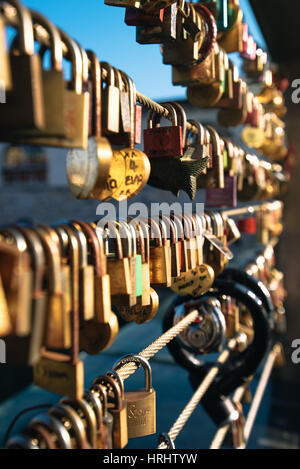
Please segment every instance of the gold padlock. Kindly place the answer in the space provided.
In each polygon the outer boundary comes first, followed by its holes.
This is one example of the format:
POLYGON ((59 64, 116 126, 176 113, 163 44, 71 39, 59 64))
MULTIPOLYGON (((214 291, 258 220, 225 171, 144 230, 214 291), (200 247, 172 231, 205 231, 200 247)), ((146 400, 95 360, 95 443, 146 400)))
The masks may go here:
POLYGON ((170 242, 164 234, 163 236, 159 226, 157 222, 152 218, 149 222, 151 229, 151 238, 154 239, 154 245, 151 246, 150 257, 150 274, 151 284, 164 286, 169 287, 171 284, 171 269, 170 246, 170 242))
POLYGON ((141 389, 133 391, 125 391, 125 400, 127 403, 128 439, 135 438, 151 435, 156 433, 156 394, 152 386, 152 371, 149 362, 141 356, 137 355, 126 355, 114 365, 113 369, 117 371, 125 365, 131 363, 135 363, 138 367, 142 366, 144 368, 146 377, 145 389, 141 389))

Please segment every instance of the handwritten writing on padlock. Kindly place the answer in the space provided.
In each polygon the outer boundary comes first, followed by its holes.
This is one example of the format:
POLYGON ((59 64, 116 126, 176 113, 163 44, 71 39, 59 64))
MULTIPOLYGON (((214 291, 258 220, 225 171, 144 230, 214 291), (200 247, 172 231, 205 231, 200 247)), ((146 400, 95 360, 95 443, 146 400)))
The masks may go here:
POLYGON ((127 403, 127 414, 128 434, 128 438, 136 438, 151 435, 156 433, 156 394, 152 386, 152 372, 149 362, 141 356, 137 355, 126 355, 114 365, 114 370, 117 371, 127 364, 131 363, 135 363, 138 367, 143 366, 145 373, 145 389, 141 389, 133 391, 129 391, 125 392, 125 400, 127 403))

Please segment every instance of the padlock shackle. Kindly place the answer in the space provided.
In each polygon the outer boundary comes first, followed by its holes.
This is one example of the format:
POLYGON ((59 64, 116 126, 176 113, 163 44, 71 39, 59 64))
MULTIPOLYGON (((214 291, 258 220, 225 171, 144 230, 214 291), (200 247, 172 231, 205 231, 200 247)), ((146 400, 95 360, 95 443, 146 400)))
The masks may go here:
POLYGON ((130 231, 129 227, 125 221, 117 220, 112 220, 107 224, 112 225, 114 225, 118 231, 120 235, 121 242, 123 251, 123 256, 128 258, 132 258, 133 256, 133 243, 131 229, 130 231))
POLYGON ((88 265, 88 246, 87 239, 80 226, 71 223, 70 226, 72 228, 78 239, 79 245, 79 261, 80 267, 81 269, 85 269, 88 265))
POLYGON ((192 119, 189 119, 188 122, 190 124, 197 128, 197 143, 200 145, 205 145, 206 143, 206 136, 205 129, 203 125, 197 121, 192 119))
POLYGON ((107 274, 106 265, 106 257, 104 253, 103 241, 101 246, 100 244, 100 240, 91 226, 86 223, 79 221, 73 221, 73 223, 79 225, 87 239, 90 246, 92 250, 93 264, 95 271, 96 278, 100 278, 107 274))
POLYGON ((19 39, 19 43, 20 51, 29 56, 33 56, 35 52, 34 37, 34 32, 33 25, 30 13, 28 9, 17 0, 6 0, 6 2, 16 9, 17 15, 19 19, 19 27, 20 31, 18 41, 19 39))
POLYGON ((149 218, 148 220, 149 232, 150 238, 152 241, 154 240, 156 247, 161 247, 163 246, 163 242, 162 235, 159 224, 152 218, 149 218))
POLYGON ((138 367, 138 368, 143 367, 143 368, 145 372, 145 391, 150 393, 153 388, 152 385, 152 372, 150 364, 148 360, 143 357, 139 355, 132 354, 128 354, 123 357, 113 365, 113 370, 117 371, 125 365, 127 364, 134 363, 139 366, 138 367))
POLYGON ((150 240, 149 225, 147 221, 139 219, 139 227, 141 228, 143 235, 144 242, 145 256, 145 262, 149 264, 150 260, 150 240))
POLYGON ((170 105, 174 108, 176 113, 177 119, 177 125, 181 126, 182 130, 182 147, 184 148, 186 144, 187 130, 187 118, 186 113, 184 109, 179 103, 175 102, 167 102, 162 104, 162 106, 166 107, 168 110, 170 105))
POLYGON ((49 415, 59 419, 63 418, 68 420, 71 424, 73 432, 74 430, 76 442, 79 449, 83 448, 86 441, 85 430, 84 425, 82 420, 74 409, 70 406, 66 404, 58 404, 50 408, 48 412, 49 415))
POLYGON ((167 216, 163 215, 161 215, 161 218, 160 223, 163 222, 165 226, 168 225, 170 229, 169 232, 167 229, 167 234, 169 234, 168 238, 170 239, 172 245, 178 243, 178 232, 176 224, 169 218, 167 216))
POLYGON ((67 47, 70 59, 72 66, 72 70, 71 89, 77 93, 75 94, 81 95, 83 91, 83 70, 84 72, 83 56, 79 47, 77 43, 66 33, 62 29, 58 29, 62 40, 67 47))
POLYGON ((49 283, 49 291, 53 294, 62 294, 62 288, 61 265, 61 256, 60 251, 58 246, 48 233, 41 227, 37 227, 36 231, 42 243, 46 253, 47 263, 47 276, 49 283))
MULTIPOLYGON (((114 401, 116 410, 120 410, 122 407, 122 391, 114 378, 107 375, 102 375, 98 377, 93 381, 93 386, 97 385, 98 386, 103 386, 109 390, 110 387, 113 392, 114 396, 114 401)), ((107 395, 108 397, 108 392, 107 395)))
POLYGON ((117 225, 114 225, 110 222, 108 222, 105 227, 106 228, 108 229, 109 233, 108 239, 112 240, 114 245, 114 253, 117 257, 118 260, 122 260, 124 259, 123 248, 121 239, 119 231, 116 226, 117 225), (111 231, 115 235, 111 238, 110 235, 111 231))
MULTIPOLYGON (((149 112, 147 125, 148 129, 152 129, 160 126, 160 122, 163 116, 153 110, 149 112)), ((177 118, 177 114, 174 107, 170 104, 166 103, 162 106, 164 107, 169 111, 169 115, 171 119, 172 126, 177 126, 178 124, 177 118)))
POLYGON ((68 405, 72 408, 77 412, 79 411, 81 412, 86 423, 85 432, 86 437, 92 448, 92 449, 96 449, 97 445, 97 425, 96 416, 93 410, 89 404, 84 399, 72 400, 68 398, 64 398, 59 401, 59 404, 64 405, 64 404, 68 405))
POLYGON ((102 78, 101 65, 99 60, 95 52, 91 50, 86 51, 89 62, 89 78, 91 82, 92 86, 92 116, 92 134, 97 138, 101 138, 102 134, 102 121, 101 117, 102 107, 102 78))
POLYGON ((63 55, 63 50, 60 35, 58 30, 56 26, 43 15, 35 10, 30 9, 30 13, 34 24, 37 24, 41 26, 46 30, 49 35, 50 45, 50 49, 51 65, 53 69, 60 72, 62 71, 63 55))
POLYGON ((46 267, 46 261, 45 252, 42 243, 37 235, 33 229, 21 227, 16 228, 20 231, 26 240, 28 247, 31 252, 32 256, 32 264, 34 272, 33 298, 37 297, 42 292, 43 288, 43 281, 45 273, 46 267))

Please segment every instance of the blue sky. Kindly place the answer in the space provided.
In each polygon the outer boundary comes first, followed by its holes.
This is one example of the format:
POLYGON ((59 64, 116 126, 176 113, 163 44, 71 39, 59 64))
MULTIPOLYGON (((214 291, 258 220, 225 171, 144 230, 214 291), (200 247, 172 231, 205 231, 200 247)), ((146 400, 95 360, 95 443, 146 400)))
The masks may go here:
MULTIPOLYGON (((100 60, 107 61, 128 73, 134 80, 139 91, 155 99, 170 98, 179 98, 185 96, 185 89, 181 87, 173 87, 171 81, 171 67, 162 64, 162 59, 158 45, 138 45, 135 40, 135 28, 126 26, 124 22, 125 9, 105 5, 103 0, 62 0, 22 0, 26 6, 38 10, 48 16, 50 20, 64 29, 75 38, 86 48, 92 48, 97 54, 100 60)), ((248 0, 240 0, 241 5, 244 10, 251 32, 260 45, 264 45, 263 40, 257 27, 255 19, 248 6, 248 0)))

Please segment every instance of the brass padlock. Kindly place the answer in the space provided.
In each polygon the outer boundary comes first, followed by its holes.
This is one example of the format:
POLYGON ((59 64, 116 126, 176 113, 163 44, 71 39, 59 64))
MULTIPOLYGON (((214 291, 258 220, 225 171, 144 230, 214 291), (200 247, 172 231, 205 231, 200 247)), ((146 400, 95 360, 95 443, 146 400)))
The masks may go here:
POLYGON ((75 399, 65 397, 59 401, 59 405, 63 406, 65 405, 71 407, 77 414, 81 420, 83 424, 84 429, 83 438, 84 436, 85 449, 98 449, 97 440, 97 423, 96 416, 92 408, 88 403, 83 397, 75 399))
POLYGON ((93 385, 105 386, 107 389, 108 402, 107 409, 109 413, 113 416, 113 449, 123 449, 128 443, 128 435, 127 412, 127 403, 124 398, 124 394, 123 383, 119 384, 114 378, 107 374, 99 377, 94 380, 93 385))
MULTIPOLYGON (((33 144, 36 137, 45 138, 43 143, 41 139, 38 143, 46 145, 49 143, 47 139, 49 137, 66 138, 65 130, 64 111, 65 104, 64 100, 65 96, 65 84, 63 70, 63 53, 61 40, 58 29, 43 15, 31 9, 30 12, 34 25, 38 27, 42 26, 49 35, 50 47, 51 66, 49 70, 43 68, 42 72, 43 88, 43 99, 45 110, 45 125, 43 129, 30 131, 18 131, 22 136, 28 138, 33 144)), ((42 47, 43 56, 48 49, 42 47)))
POLYGON ((28 250, 31 254, 33 277, 31 321, 31 327, 30 342, 28 351, 25 353, 24 348, 22 351, 22 355, 21 360, 31 366, 39 360, 44 338, 47 314, 47 292, 45 286, 46 258, 43 246, 39 238, 33 229, 18 227, 18 229, 22 234, 26 240, 28 250))
POLYGON ((12 88, 6 92, 6 105, 0 107, 0 126, 2 135, 1 139, 5 141, 10 140, 8 131, 13 132, 16 130, 25 129, 29 130, 36 129, 43 129, 45 126, 45 112, 43 99, 42 76, 42 68, 40 56, 35 54, 34 45, 34 34, 32 20, 28 9, 17 0, 10 0, 6 3, 15 8, 19 23, 16 48, 13 44, 10 54, 10 58, 12 82, 12 88))
MULTIPOLYGON (((52 328, 52 336, 46 337, 45 347, 42 349, 41 358, 36 364, 34 368, 34 383, 51 392, 66 395, 72 399, 81 399, 84 391, 84 367, 83 362, 79 360, 79 311, 78 290, 79 268, 79 251, 77 239, 71 229, 66 227, 70 242, 70 260, 72 276, 72 288, 71 311, 68 324, 51 324, 52 328), (70 332, 71 351, 69 352, 64 334, 70 332), (61 325, 65 329, 62 333, 57 329, 57 325, 61 325), (56 351, 49 351, 49 345, 56 351), (56 333, 57 339, 53 337, 56 333), (61 353, 63 349, 66 353, 61 353)), ((58 316, 53 316, 54 320, 59 321, 61 313, 61 295, 56 293, 53 298, 50 306, 58 316), (55 300, 58 299, 58 312, 55 311, 55 300)), ((38 233, 44 243, 51 244, 51 237, 48 238, 43 230, 39 229, 38 233)), ((54 246, 48 248, 55 255, 54 246)))
POLYGON ((102 62, 101 66, 103 70, 106 70, 107 74, 107 82, 106 86, 103 90, 102 99, 103 104, 102 121, 103 134, 107 136, 118 133, 120 129, 120 90, 117 85, 116 76, 115 72, 113 68, 110 64, 106 62, 102 62))
POLYGON ((166 233, 162 233, 159 224, 153 219, 149 219, 149 224, 151 228, 150 260, 150 278, 151 284, 163 286, 168 287, 171 285, 171 268, 170 247, 170 243, 166 236, 166 233))
POLYGON ((125 400, 127 403, 128 439, 135 438, 151 435, 156 433, 156 394, 152 386, 152 372, 149 362, 141 356, 137 355, 126 355, 114 365, 113 369, 117 371, 125 365, 131 363, 135 363, 138 367, 142 366, 144 369, 146 378, 145 389, 133 391, 125 391, 125 400))
POLYGON ((35 230, 41 240, 46 256, 47 269, 46 273, 47 283, 47 289, 48 293, 47 298, 47 311, 46 328, 44 340, 44 346, 57 350, 62 349, 67 349, 71 344, 70 318, 70 314, 65 308, 65 298, 62 286, 62 270, 61 257, 59 247, 46 230, 39 228, 35 230))
POLYGON ((185 236, 183 224, 183 218, 178 215, 173 214, 172 213, 171 218, 173 222, 176 226, 178 234, 178 238, 180 254, 180 271, 181 273, 188 272, 189 268, 188 262, 187 245, 185 238, 185 236))
POLYGON ((100 431, 98 435, 98 449, 113 449, 113 419, 112 415, 108 411, 108 389, 104 386, 94 384, 88 388, 89 393, 95 395, 100 402, 102 418, 102 424, 100 428, 100 431))
POLYGON ((108 227, 111 238, 109 239, 113 244, 114 247, 113 252, 108 252, 108 261, 107 265, 111 283, 111 289, 112 303, 121 301, 121 303, 129 304, 132 291, 131 283, 129 259, 124 256, 122 243, 119 231, 113 224, 109 224, 108 227))
MULTIPOLYGON (((8 229, 6 231, 13 241, 18 251, 19 255, 14 259, 9 269, 6 262, 4 264, 9 273, 11 267, 14 272, 11 287, 6 290, 6 292, 10 315, 11 315, 14 332, 17 337, 29 337, 31 332, 32 322, 32 316, 31 318, 32 308, 33 280, 32 260, 28 250, 27 242, 23 235, 16 229, 8 229)), ((2 272, 2 278, 5 287, 6 283, 6 272, 2 272)), ((5 251, 1 254, 5 256, 5 251)))
POLYGON ((102 112, 102 100, 101 91, 102 83, 101 66, 96 54, 92 51, 88 49, 87 53, 90 63, 89 69, 92 105, 90 111, 90 119, 91 123, 90 136, 88 143, 88 147, 86 150, 78 149, 69 151, 67 158, 67 175, 70 189, 74 196, 81 199, 93 198, 100 200, 105 198, 104 192, 109 181, 113 153, 108 139, 102 137, 102 122, 101 118, 102 112))

